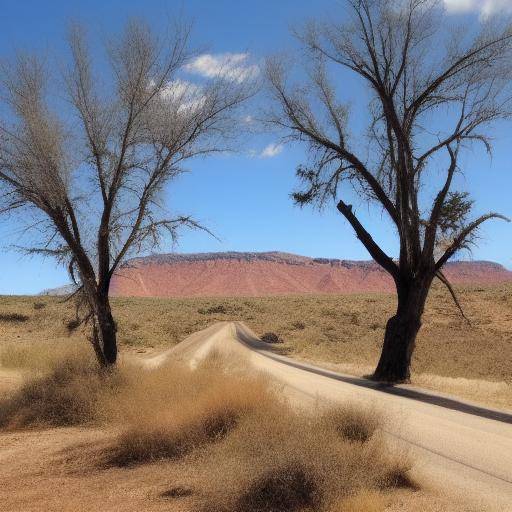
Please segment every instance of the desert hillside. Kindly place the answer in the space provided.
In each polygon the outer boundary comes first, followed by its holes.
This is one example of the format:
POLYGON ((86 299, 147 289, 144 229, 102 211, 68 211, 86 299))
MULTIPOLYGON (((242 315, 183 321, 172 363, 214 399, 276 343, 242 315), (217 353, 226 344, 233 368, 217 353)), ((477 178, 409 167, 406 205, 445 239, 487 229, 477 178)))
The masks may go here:
MULTIPOLYGON (((279 252, 249 253, 226 252, 222 253, 182 254, 166 254, 133 259, 126 263, 114 278, 111 289, 114 296, 165 297, 231 296, 254 296, 300 294, 329 294, 392 291, 392 282, 388 275, 375 263, 368 261, 353 261, 306 257, 279 252)), ((497 263, 476 261, 472 262, 455 262, 448 264, 445 273, 454 284, 472 284, 485 285, 512 282, 512 273, 497 263)))

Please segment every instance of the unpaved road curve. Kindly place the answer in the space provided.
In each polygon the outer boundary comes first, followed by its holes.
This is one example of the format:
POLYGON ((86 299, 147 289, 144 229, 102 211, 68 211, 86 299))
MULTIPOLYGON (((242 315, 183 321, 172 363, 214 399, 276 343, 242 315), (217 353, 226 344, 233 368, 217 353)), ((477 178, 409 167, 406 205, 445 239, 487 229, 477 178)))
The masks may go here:
POLYGON ((259 370, 268 373, 283 384, 291 396, 305 403, 328 401, 336 402, 347 401, 363 402, 382 411, 388 419, 385 429, 392 443, 407 451, 415 462, 414 472, 417 479, 448 495, 471 504, 471 510, 482 512, 512 512, 512 416, 508 414, 473 408, 455 400, 449 400, 429 392, 412 397, 400 396, 356 378, 348 378, 291 360, 268 351, 247 326, 240 322, 222 322, 194 334, 172 349, 146 361, 147 366, 158 365, 170 357, 180 359, 194 365, 214 350, 225 356, 239 356, 259 370))

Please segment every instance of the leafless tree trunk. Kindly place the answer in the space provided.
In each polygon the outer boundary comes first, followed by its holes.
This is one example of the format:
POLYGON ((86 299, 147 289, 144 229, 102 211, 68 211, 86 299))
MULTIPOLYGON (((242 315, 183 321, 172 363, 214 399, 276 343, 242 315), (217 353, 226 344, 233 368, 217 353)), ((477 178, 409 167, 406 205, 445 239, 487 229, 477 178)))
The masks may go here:
POLYGON ((487 220, 504 216, 492 212, 470 221, 472 202, 465 193, 452 190, 454 176, 460 169, 460 153, 478 141, 490 151, 491 145, 486 130, 492 122, 510 117, 512 37, 511 26, 496 20, 485 23, 477 35, 473 29, 464 31, 448 24, 437 0, 346 0, 352 21, 346 24, 310 22, 297 34, 306 51, 309 82, 307 86, 290 84, 287 63, 275 58, 268 61, 267 74, 276 109, 269 114, 269 121, 285 132, 288 139, 307 144, 311 162, 299 168, 297 174, 306 187, 293 195, 298 204, 314 203, 321 207, 332 200, 375 261, 390 274, 396 285, 398 304, 396 313, 387 324, 382 354, 374 375, 377 380, 400 382, 409 380, 411 359, 430 287, 435 277, 445 284, 459 306, 454 290, 442 272, 443 266, 456 252, 470 245, 478 228, 487 220), (350 184, 360 197, 380 206, 396 229, 399 251, 398 258, 393 258, 384 251, 361 222, 354 208, 341 197, 343 184, 350 184), (339 100, 336 89, 348 73, 357 77, 372 95, 367 111, 361 113, 369 118, 367 134, 351 137, 349 109, 339 100), (427 193, 432 185, 438 186, 433 198, 427 193), (432 169, 444 168, 441 179, 432 169), (340 69, 346 73, 333 78, 340 69))
POLYGON ((31 210, 37 217, 37 229, 43 236, 43 245, 29 248, 30 252, 57 257, 67 265, 71 277, 80 287, 75 297, 83 307, 83 320, 91 323, 91 342, 99 362, 107 367, 117 360, 116 326, 109 303, 109 290, 112 277, 128 254, 159 245, 164 234, 174 240, 180 226, 202 228, 189 216, 167 217, 160 202, 161 194, 167 184, 183 171, 183 163, 194 157, 227 149, 226 141, 233 128, 236 110, 254 91, 254 85, 242 69, 239 77, 234 70, 201 84, 192 83, 179 76, 191 55, 188 50, 189 28, 183 25, 176 26, 170 40, 160 41, 143 22, 128 23, 123 34, 106 46, 111 74, 98 73, 90 56, 83 30, 79 25, 72 27, 69 38, 71 59, 58 95, 48 93, 53 69, 42 59, 35 56, 20 55, 2 70, 4 119, 0 123, 0 180, 6 188, 4 211, 31 210))

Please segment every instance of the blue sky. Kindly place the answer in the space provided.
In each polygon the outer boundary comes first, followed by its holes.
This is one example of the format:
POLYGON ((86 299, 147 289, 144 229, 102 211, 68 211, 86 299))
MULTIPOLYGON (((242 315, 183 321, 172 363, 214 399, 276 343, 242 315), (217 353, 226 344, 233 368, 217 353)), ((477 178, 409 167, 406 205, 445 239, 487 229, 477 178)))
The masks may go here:
MULTIPOLYGON (((339 214, 332 207, 321 213, 295 207, 288 196, 296 184, 295 169, 304 159, 303 149, 293 146, 279 146, 278 134, 258 134, 246 138, 238 154, 224 155, 188 162, 189 172, 178 179, 166 193, 166 204, 172 211, 192 214, 213 230, 220 242, 201 232, 183 232, 177 250, 181 252, 279 250, 307 255, 348 259, 368 259, 368 255, 339 214)), ((152 0, 25 1, 3 0, 2 5, 3 28, 0 32, 0 56, 9 56, 17 48, 60 51, 63 44, 67 20, 75 17, 102 34, 119 31, 128 16, 141 15, 157 28, 163 28, 168 17, 182 10, 186 17, 194 21, 193 45, 212 55, 228 53, 250 53, 249 63, 258 65, 266 55, 294 49, 290 27, 311 16, 325 16, 336 12, 342 17, 342 2, 335 0, 262 0, 257 2, 245 0, 186 0, 179 2, 152 0)), ((512 216, 511 194, 512 186, 511 158, 512 132, 509 125, 495 129, 495 150, 492 161, 479 149, 464 158, 465 178, 459 178, 459 185, 477 199, 477 213, 492 210, 512 216)), ((19 238, 20 226, 0 218, 0 269, 0 294, 36 293, 45 288, 58 286, 68 281, 66 272, 51 260, 25 256, 9 248, 19 238)), ((494 260, 512 269, 512 225, 494 221, 482 229, 480 245, 473 252, 472 258, 494 260)), ((466 16, 473 23, 510 3, 506 0, 445 0, 450 16, 466 16)), ((395 254, 394 233, 380 213, 354 201, 366 224, 390 253, 395 254)), ((361 95, 356 82, 348 82, 345 93, 350 97, 361 95)))

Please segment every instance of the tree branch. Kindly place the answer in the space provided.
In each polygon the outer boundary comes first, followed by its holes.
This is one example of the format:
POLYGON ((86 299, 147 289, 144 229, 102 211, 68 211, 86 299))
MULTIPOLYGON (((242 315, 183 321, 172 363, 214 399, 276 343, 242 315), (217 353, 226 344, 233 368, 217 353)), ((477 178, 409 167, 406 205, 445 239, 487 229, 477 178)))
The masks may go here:
POLYGON ((465 314, 456 294, 456 293, 451 284, 444 274, 443 274, 441 270, 438 270, 435 275, 447 288, 453 300, 460 312, 462 316, 471 327, 471 322, 465 314))
POLYGON ((450 146, 446 146, 450 156, 450 165, 447 172, 447 176, 443 187, 439 192, 436 197, 425 232, 425 237, 423 251, 423 256, 429 258, 433 251, 441 212, 448 193, 450 189, 454 174, 457 167, 457 162, 458 148, 454 151, 450 146))
POLYGON ((354 230, 358 238, 368 251, 374 260, 392 276, 396 281, 399 276, 399 269, 395 262, 383 251, 373 239, 369 232, 365 229, 353 212, 351 206, 340 200, 337 206, 338 211, 346 218, 354 230))
POLYGON ((485 222, 492 219, 500 219, 510 223, 510 218, 497 213, 490 213, 480 217, 465 228, 457 235, 455 236, 453 241, 445 252, 437 262, 435 268, 438 272, 444 265, 463 245, 469 236, 485 222))

